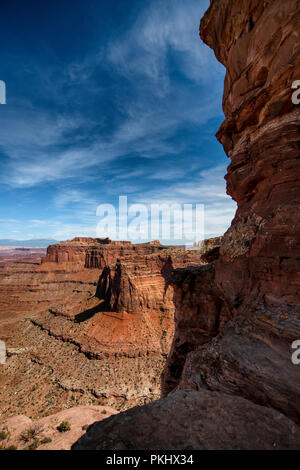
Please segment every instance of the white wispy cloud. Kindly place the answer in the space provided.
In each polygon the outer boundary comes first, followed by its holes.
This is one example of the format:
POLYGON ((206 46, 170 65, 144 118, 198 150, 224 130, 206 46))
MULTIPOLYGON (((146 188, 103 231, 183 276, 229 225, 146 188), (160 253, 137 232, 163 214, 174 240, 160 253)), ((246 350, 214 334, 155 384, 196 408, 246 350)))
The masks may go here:
POLYGON ((34 219, 30 220, 30 222, 34 225, 48 225, 50 222, 46 220, 34 219))
MULTIPOLYGON (((198 83, 212 84, 216 79, 216 86, 223 77, 223 73, 212 53, 198 38, 198 22, 208 3, 189 0, 188 6, 177 0, 163 2, 155 2, 143 10, 131 27, 117 39, 100 46, 98 52, 86 56, 81 63, 68 63, 62 78, 53 81, 53 72, 40 71, 41 85, 46 93, 51 92, 54 100, 72 99, 72 95, 64 99, 64 85, 74 83, 81 84, 92 92, 94 84, 90 79, 101 61, 103 68, 113 67, 113 72, 126 77, 134 87, 135 95, 130 99, 124 96, 116 102, 116 112, 121 111, 124 117, 109 137, 94 132, 92 141, 86 141, 84 135, 95 127, 95 121, 84 115, 71 113, 55 114, 46 109, 38 110, 30 103, 23 102, 23 108, 11 108, 1 120, 0 149, 8 159, 3 169, 2 182, 16 188, 33 187, 44 183, 77 178, 94 177, 92 167, 105 168, 113 161, 130 152, 148 158, 182 152, 184 150, 170 141, 182 123, 196 123, 200 125, 220 113, 220 106, 211 98, 215 88, 210 89, 210 95, 197 102, 192 94, 178 88, 172 91, 169 74, 168 53, 178 54, 176 65, 186 77, 198 83)), ((94 93, 100 93, 98 88, 94 93)), ((73 92, 78 93, 78 88, 73 92)))
POLYGON ((86 192, 75 189, 67 189, 57 193, 54 197, 53 201, 55 205, 59 208, 71 207, 78 206, 86 208, 93 207, 97 205, 97 201, 87 194, 86 192))
POLYGON ((163 2, 153 2, 139 17, 126 36, 112 43, 109 49, 108 57, 115 67, 125 76, 130 79, 136 79, 137 75, 144 76, 154 82, 160 82, 156 92, 160 94, 169 90, 169 81, 168 54, 170 50, 178 54, 180 69, 184 75, 196 81, 206 81, 219 78, 222 73, 222 68, 213 57, 212 53, 199 39, 199 20, 208 6, 206 1, 192 0, 185 2, 178 0, 167 0, 163 2))
MULTIPOLYGON (((144 204, 148 213, 148 222, 150 228, 151 204, 180 204, 181 208, 186 204, 193 204, 194 209, 197 204, 204 204, 204 237, 208 238, 224 234, 234 216, 236 209, 236 204, 226 193, 224 176, 226 169, 224 165, 218 165, 199 172, 194 175, 193 181, 167 184, 162 188, 144 191, 142 196, 140 192, 133 194, 128 194, 128 208, 134 204, 144 204)), ((49 237, 59 240, 64 240, 79 236, 97 237, 97 225, 100 219, 96 214, 98 204, 104 203, 105 199, 98 199, 90 190, 82 191, 71 189, 65 189, 57 193, 53 203, 62 214, 51 219, 31 219, 27 222, 19 222, 18 231, 23 232, 27 230, 32 230, 33 227, 38 228, 39 232, 33 235, 40 238, 49 237)), ((118 197, 113 202, 116 214, 118 218, 118 197)), ((178 240, 179 245, 183 242, 178 240)), ((119 195, 126 195, 126 192, 119 195)), ((176 228, 172 224, 172 229, 176 228)))
POLYGON ((10 224, 17 223, 18 221, 17 219, 1 218, 0 221, 0 223, 5 223, 10 224))
POLYGON ((54 70, 34 69, 40 80, 39 94, 47 94, 53 102, 57 100, 57 108, 37 107, 25 99, 16 106, 7 107, 0 121, 0 152, 3 156, 0 179, 1 184, 22 190, 51 183, 55 193, 50 202, 56 215, 43 218, 43 214, 33 214, 23 228, 32 231, 32 227, 54 238, 63 239, 78 235, 94 236, 96 228, 96 206, 116 194, 127 194, 133 202, 159 202, 200 203, 205 204, 206 235, 221 234, 226 230, 234 214, 235 204, 226 196, 223 176, 226 171, 223 163, 199 172, 204 157, 198 165, 186 160, 184 156, 190 143, 185 139, 174 140, 178 130, 196 129, 203 141, 208 138, 205 124, 212 118, 221 118, 221 96, 224 71, 209 48, 202 43, 198 35, 199 20, 208 5, 207 0, 164 0, 147 3, 130 25, 95 46, 78 62, 67 63, 63 72, 57 78, 54 70), (112 94, 113 122, 107 134, 101 126, 107 118, 100 108, 97 116, 88 113, 88 106, 68 106, 69 102, 84 104, 85 91, 92 102, 94 97, 105 97, 107 92, 112 94), (114 88, 108 90, 97 76, 99 70, 110 73, 117 79, 114 88), (131 168, 121 163, 129 154, 140 159, 141 164, 131 168), (99 190, 81 189, 84 183, 99 181, 99 190), (149 159, 158 159, 150 170, 149 159), (159 162, 164 160, 167 164, 159 166, 159 162), (131 91, 127 96, 127 85, 131 91), (83 96, 77 96, 82 90, 83 96))
POLYGON ((163 204, 164 203, 172 204, 176 203, 181 204, 204 204, 204 210, 205 238, 209 238, 214 236, 223 235, 228 228, 235 214, 237 206, 235 202, 226 194, 226 184, 224 178, 226 171, 226 165, 218 165, 199 172, 192 180, 185 183, 178 183, 168 185, 163 189, 149 191, 140 196, 138 202, 144 203, 149 206, 153 203, 163 204))

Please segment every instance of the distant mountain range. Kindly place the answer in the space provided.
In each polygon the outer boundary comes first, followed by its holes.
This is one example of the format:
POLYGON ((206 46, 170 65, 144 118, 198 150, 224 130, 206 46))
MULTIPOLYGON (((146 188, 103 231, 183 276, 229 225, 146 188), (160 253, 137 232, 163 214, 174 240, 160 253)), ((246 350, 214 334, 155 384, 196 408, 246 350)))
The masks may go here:
POLYGON ((34 247, 45 248, 49 246, 50 245, 58 243, 58 241, 53 239, 38 239, 24 240, 4 239, 0 239, 0 246, 8 246, 29 247, 34 247))

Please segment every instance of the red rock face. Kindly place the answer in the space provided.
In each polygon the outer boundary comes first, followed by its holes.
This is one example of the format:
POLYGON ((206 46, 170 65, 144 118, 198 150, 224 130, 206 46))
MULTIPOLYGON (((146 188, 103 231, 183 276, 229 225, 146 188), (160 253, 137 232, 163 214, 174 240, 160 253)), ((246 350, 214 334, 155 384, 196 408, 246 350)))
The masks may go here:
POLYGON ((171 280, 174 290, 176 326, 174 340, 163 376, 163 398, 154 404, 113 417, 103 423, 98 423, 73 447, 81 449, 203 449, 246 449, 291 448, 294 444, 287 442, 283 424, 286 420, 295 430, 287 433, 300 445, 300 368, 291 362, 291 343, 300 338, 300 242, 300 159, 300 108, 292 103, 292 82, 300 79, 300 0, 211 0, 210 7, 201 22, 200 34, 226 68, 223 107, 226 118, 217 135, 231 160, 227 176, 227 191, 238 203, 237 213, 221 244, 219 259, 210 265, 196 269, 177 270, 171 280), (255 426, 254 435, 248 420, 255 426), (227 418, 224 409, 231 410, 227 418))
POLYGON ((265 308, 281 305, 283 301, 287 304, 297 306, 299 301, 299 266, 297 262, 300 253, 299 216, 300 172, 299 149, 299 107, 292 104, 292 83, 300 77, 299 2, 291 0, 283 2, 279 1, 245 1, 242 10, 240 1, 223 2, 227 9, 225 27, 219 28, 224 22, 223 11, 215 1, 201 22, 201 38, 215 50, 217 57, 227 68, 223 102, 226 119, 218 132, 218 136, 231 160, 226 178, 228 193, 238 202, 238 211, 230 229, 226 234, 221 251, 222 261, 217 268, 217 281, 226 292, 234 309, 234 296, 240 294, 250 301, 258 296, 264 298, 265 308), (238 272, 245 272, 248 267, 250 274, 241 280, 238 272), (232 272, 229 280, 228 268, 232 272))
POLYGON ((189 252, 184 250, 178 250, 168 249, 148 255, 141 252, 134 252, 130 258, 123 257, 114 265, 104 269, 100 278, 97 291, 97 295, 101 298, 105 299, 110 310, 119 312, 136 313, 147 309, 149 310, 174 313, 173 288, 170 283, 173 271, 176 267, 182 267, 195 264, 204 264, 202 252, 200 251, 189 252))
POLYGON ((291 100, 293 81, 300 77, 300 6, 299 1, 233 1, 214 1, 201 22, 201 38, 214 49, 217 56, 227 69, 224 92, 223 106, 226 118, 217 135, 231 160, 226 178, 228 193, 238 202, 238 210, 230 228, 224 236, 215 270, 216 285, 232 320, 210 344, 189 356, 181 383, 182 387, 206 388, 241 395, 257 403, 274 407, 300 423, 300 376, 298 368, 291 363, 291 343, 300 337, 299 285, 300 281, 300 221, 299 217, 300 197, 299 124, 300 110, 291 100))

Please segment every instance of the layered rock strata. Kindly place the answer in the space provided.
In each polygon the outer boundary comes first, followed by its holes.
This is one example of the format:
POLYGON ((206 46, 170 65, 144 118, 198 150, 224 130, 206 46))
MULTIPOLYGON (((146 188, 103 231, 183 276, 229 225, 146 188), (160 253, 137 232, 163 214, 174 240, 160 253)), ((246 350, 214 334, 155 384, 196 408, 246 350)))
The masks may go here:
POLYGON ((11 265, 0 271, 0 339, 5 342, 10 353, 7 361, 0 371, 0 390, 2 418, 23 412, 32 418, 36 418, 58 412, 64 407, 95 405, 109 405, 121 410, 159 397, 160 391, 160 376, 166 360, 174 332, 174 316, 173 287, 168 283, 173 267, 202 263, 203 250, 189 251, 178 248, 165 247, 156 242, 134 246, 129 242, 114 242, 110 240, 77 238, 71 241, 50 246, 41 263, 19 262, 11 265))
POLYGON ((299 155, 300 133, 299 129, 300 109, 292 103, 292 84, 300 75, 300 2, 296 0, 280 1, 232 1, 221 0, 213 2, 201 22, 201 37, 215 52, 217 57, 226 67, 223 107, 226 118, 217 134, 231 160, 227 176, 227 192, 238 202, 238 210, 230 228, 224 236, 215 270, 215 282, 231 319, 211 342, 188 356, 180 387, 213 390, 242 396, 258 404, 275 408, 300 424, 300 372, 291 360, 291 343, 300 337, 300 299, 299 295, 300 275, 300 166, 299 155))

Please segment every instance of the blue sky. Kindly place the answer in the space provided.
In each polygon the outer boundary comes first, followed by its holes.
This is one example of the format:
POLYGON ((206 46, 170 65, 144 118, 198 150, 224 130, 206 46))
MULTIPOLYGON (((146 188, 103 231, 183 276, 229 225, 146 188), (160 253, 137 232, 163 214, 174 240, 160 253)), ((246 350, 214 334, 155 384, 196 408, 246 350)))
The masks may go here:
POLYGON ((7 83, 7 105, 0 105, 0 238, 53 238, 61 240, 79 236, 94 236, 97 223, 96 210, 98 204, 109 203, 117 206, 119 195, 127 195, 129 204, 159 202, 200 203, 205 204, 205 233, 206 237, 222 234, 230 224, 236 205, 225 193, 224 175, 229 162, 214 134, 224 118, 222 111, 224 68, 216 60, 212 51, 201 42, 198 33, 200 19, 209 5, 209 0, 88 0, 50 0, 11 0, 1 4, 1 56, 0 79, 7 83))

